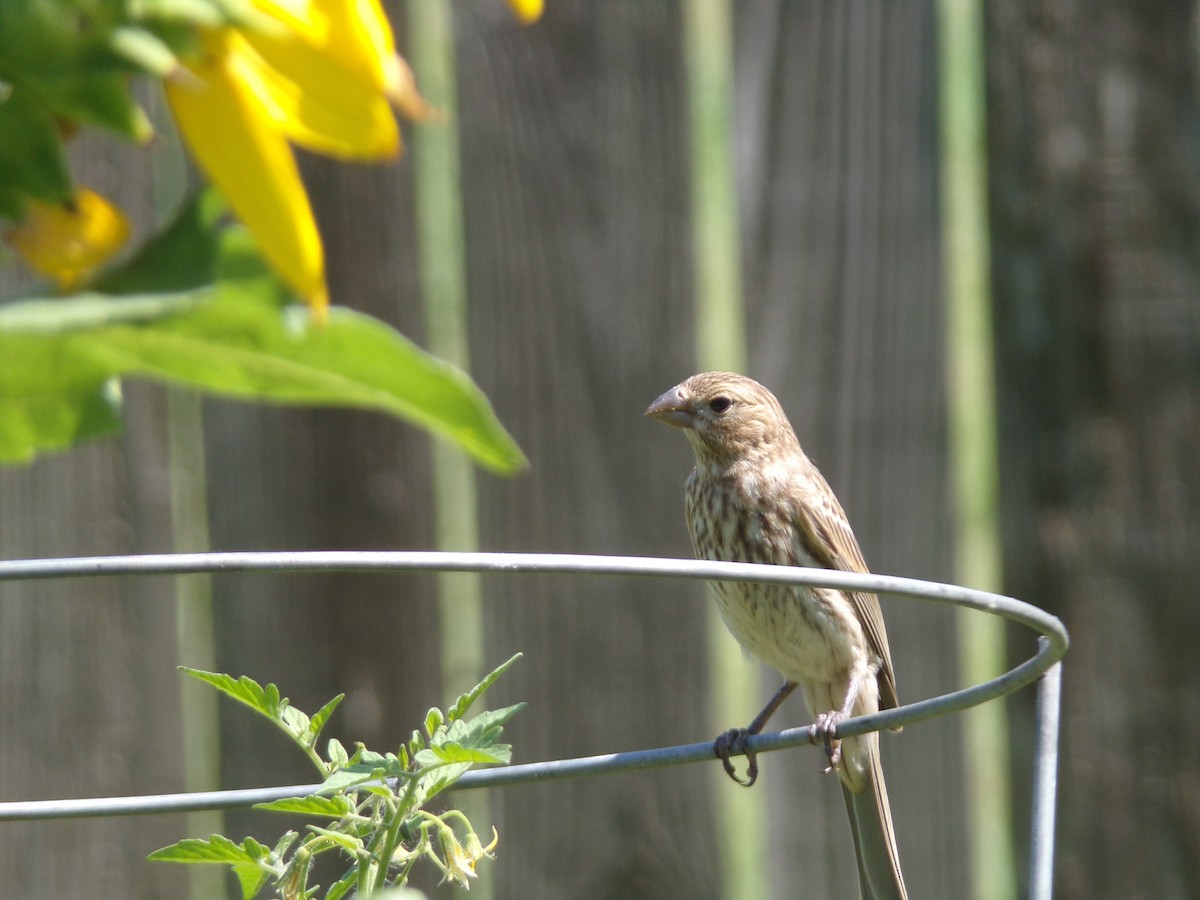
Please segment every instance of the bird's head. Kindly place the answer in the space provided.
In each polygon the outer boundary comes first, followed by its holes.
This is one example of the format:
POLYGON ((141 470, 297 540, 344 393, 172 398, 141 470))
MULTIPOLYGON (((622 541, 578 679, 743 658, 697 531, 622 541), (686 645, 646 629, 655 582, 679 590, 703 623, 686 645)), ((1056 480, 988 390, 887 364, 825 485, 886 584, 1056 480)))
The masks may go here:
POLYGON ((700 466, 724 466, 742 459, 756 459, 799 450, 798 442, 787 418, 776 398, 766 387, 747 377, 730 372, 709 372, 694 375, 662 394, 646 410, 644 414, 667 424, 684 429, 700 466))

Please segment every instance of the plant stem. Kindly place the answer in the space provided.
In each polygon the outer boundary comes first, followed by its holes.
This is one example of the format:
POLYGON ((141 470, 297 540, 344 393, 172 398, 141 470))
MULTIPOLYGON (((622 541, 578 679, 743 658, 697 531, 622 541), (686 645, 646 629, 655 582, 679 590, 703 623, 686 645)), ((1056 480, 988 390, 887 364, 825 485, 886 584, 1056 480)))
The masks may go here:
MULTIPOLYGON (((984 48, 981 0, 940 0, 938 7, 940 46, 943 254, 947 325, 947 371, 953 501, 956 515, 956 583, 998 592, 1002 579, 998 510, 997 436, 988 234, 985 131, 984 48)), ((1013 843, 1007 719, 1004 702, 992 702, 968 711, 963 717, 973 886, 975 900, 1008 900, 1017 896, 1013 843)), ((960 666, 964 684, 978 684, 1003 672, 1006 653, 1004 622, 963 609, 959 614, 960 666)))
MULTIPOLYGON (((430 351, 467 372, 469 366, 468 304, 456 105, 457 93, 452 0, 408 0, 409 56, 418 83, 428 101, 445 112, 445 121, 416 127, 413 139, 417 241, 430 351)), ((482 582, 478 573, 438 573, 438 590, 441 625, 441 668, 443 689, 452 697, 474 685, 483 669, 484 645, 482 582)), ((462 453, 438 441, 432 446, 436 544, 438 550, 475 550, 479 543, 474 468, 462 453)), ((465 804, 473 817, 488 819, 489 798, 482 792, 465 804)), ((491 893, 486 881, 475 893, 487 900, 491 893)))
MULTIPOLYGON (((734 173, 732 100, 734 91, 731 0, 688 0, 683 4, 684 34, 690 123, 693 269, 695 282, 696 356, 700 368, 745 371, 745 347, 739 216, 734 173)), ((717 790, 718 847, 721 854, 722 895, 728 898, 770 896, 768 854, 766 794, 746 791, 726 779, 717 790)), ((756 667, 748 665, 722 622, 714 604, 709 604, 707 626, 710 667, 709 692, 713 699, 715 733, 749 717, 747 710, 755 708, 761 684, 756 667)))

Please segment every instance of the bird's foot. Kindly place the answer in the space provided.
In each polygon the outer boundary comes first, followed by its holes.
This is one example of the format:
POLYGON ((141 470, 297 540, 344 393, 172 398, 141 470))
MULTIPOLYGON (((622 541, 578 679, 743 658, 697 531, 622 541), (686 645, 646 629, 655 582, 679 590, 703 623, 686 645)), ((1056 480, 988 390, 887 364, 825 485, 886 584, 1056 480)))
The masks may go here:
POLYGON ((815 722, 810 727, 810 735, 814 742, 820 741, 825 750, 829 765, 824 771, 828 773, 836 770, 842 758, 841 742, 836 735, 837 725, 848 717, 844 714, 835 710, 817 715, 815 722))
POLYGON ((725 771, 729 777, 742 786, 749 787, 755 783, 758 775, 758 767, 756 754, 746 746, 747 739, 751 736, 750 730, 745 728, 734 728, 723 733, 714 740, 713 747, 714 755, 721 760, 725 771), (746 780, 739 777, 730 759, 731 754, 741 754, 746 756, 748 763, 746 780))

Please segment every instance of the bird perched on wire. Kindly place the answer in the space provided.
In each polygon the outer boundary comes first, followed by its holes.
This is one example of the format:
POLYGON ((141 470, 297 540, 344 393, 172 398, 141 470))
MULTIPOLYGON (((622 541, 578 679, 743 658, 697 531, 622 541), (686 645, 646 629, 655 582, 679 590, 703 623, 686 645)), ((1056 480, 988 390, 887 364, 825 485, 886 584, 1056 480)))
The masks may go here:
MULTIPOLYGON (((898 706, 895 681, 879 600, 875 595, 824 588, 714 581, 717 604, 727 626, 748 654, 776 668, 787 681, 748 728, 730 730, 716 739, 714 749, 730 776, 748 786, 757 778, 757 761, 746 745, 747 736, 759 733, 780 703, 799 685, 815 718, 812 734, 824 744, 831 768, 839 774, 853 834, 862 895, 866 898, 906 898, 889 803, 880 760, 877 732, 838 740, 836 730, 840 720, 898 706), (733 751, 748 757, 747 780, 740 780, 728 758, 733 751)), ((725 372, 696 374, 659 396, 644 414, 685 431, 697 463, 686 484, 686 516, 696 555, 702 559, 825 568, 867 573, 861 551, 835 494, 803 451, 779 402, 767 388, 746 376, 725 372)))

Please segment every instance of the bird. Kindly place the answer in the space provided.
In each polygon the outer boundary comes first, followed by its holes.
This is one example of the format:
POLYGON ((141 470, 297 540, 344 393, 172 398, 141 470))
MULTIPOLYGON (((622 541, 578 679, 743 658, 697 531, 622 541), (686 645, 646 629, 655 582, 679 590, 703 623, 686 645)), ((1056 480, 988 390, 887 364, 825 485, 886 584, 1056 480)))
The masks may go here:
MULTIPOLYGON (((777 669, 786 681, 749 727, 728 730, 714 741, 714 751, 730 777, 749 787, 758 777, 757 759, 746 747, 746 737, 760 732, 776 709, 798 685, 815 720, 810 732, 825 748, 830 770, 837 771, 850 820, 862 897, 868 900, 907 898, 876 732, 838 739, 836 726, 844 719, 898 706, 896 683, 879 600, 875 594, 816 587, 729 582, 711 582, 722 620, 748 655, 777 669), (747 755, 747 779, 739 778, 728 758, 733 751, 747 755)), ((825 568, 864 573, 869 572, 842 506, 822 475, 804 452, 775 394, 753 379, 732 372, 704 372, 688 378, 653 400, 644 415, 684 431, 694 453, 695 467, 685 483, 686 518, 696 556, 700 559, 825 568)))

